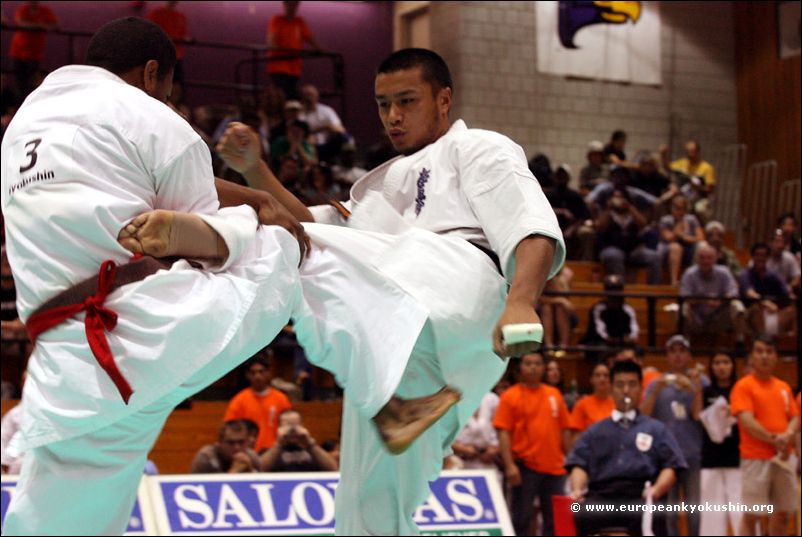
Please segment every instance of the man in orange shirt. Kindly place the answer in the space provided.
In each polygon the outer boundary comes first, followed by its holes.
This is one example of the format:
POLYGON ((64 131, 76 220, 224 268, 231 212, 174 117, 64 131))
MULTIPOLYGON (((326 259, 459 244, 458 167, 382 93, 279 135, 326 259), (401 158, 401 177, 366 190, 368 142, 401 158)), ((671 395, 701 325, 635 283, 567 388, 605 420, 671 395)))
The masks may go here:
POLYGON ((59 29, 58 19, 52 10, 36 1, 28 1, 19 6, 15 13, 15 25, 33 30, 46 30, 44 31, 16 31, 12 39, 9 54, 13 61, 13 68, 16 78, 18 90, 22 100, 35 88, 34 84, 35 76, 45 55, 47 31, 59 29))
POLYGON ((225 422, 232 420, 247 419, 256 423, 259 427, 259 433, 254 448, 257 453, 269 448, 276 442, 280 415, 292 406, 287 396, 279 390, 272 388, 270 384, 271 378, 268 361, 263 357, 258 355, 246 361, 245 366, 246 376, 251 386, 241 391, 230 401, 224 417, 225 422))
MULTIPOLYGON (((761 335, 753 341, 749 357, 752 372, 744 377, 735 384, 730 395, 731 413, 739 419, 742 482, 750 484, 743 487, 743 504, 748 505, 773 505, 773 512, 768 513, 768 535, 786 535, 790 516, 798 508, 794 470, 787 463, 791 451, 799 417, 799 413, 791 389, 787 383, 772 375, 777 362, 776 344, 769 336, 761 335)), ((745 512, 738 535, 756 535, 756 523, 766 512, 745 512)))
POLYGON ((294 51, 302 50, 304 41, 308 43, 316 50, 320 49, 304 19, 296 14, 300 2, 296 1, 283 1, 284 15, 274 15, 269 22, 267 33, 267 43, 269 47, 286 50, 268 52, 268 61, 266 69, 273 83, 284 91, 286 99, 298 99, 297 86, 302 70, 302 61, 299 56, 288 59, 271 59, 286 57, 294 51))
POLYGON ((571 429, 577 431, 577 436, 586 430, 593 424, 609 417, 615 408, 615 402, 610 393, 610 370, 606 364, 600 362, 593 368, 590 381, 593 389, 593 394, 581 398, 574 407, 571 416, 571 429))
POLYGON ((553 535, 553 524, 551 496, 563 494, 566 471, 564 467, 565 456, 570 442, 569 415, 561 394, 557 388, 541 383, 544 373, 544 362, 541 354, 533 353, 522 356, 519 371, 519 382, 502 394, 493 423, 499 431, 499 445, 504 465, 505 475, 512 488, 512 517, 516 535, 527 535, 533 508, 533 502, 536 495, 540 495, 540 503, 543 516, 543 535, 553 535))
POLYGON ((173 83, 177 82, 184 86, 184 47, 182 43, 187 41, 187 19, 185 15, 176 9, 177 1, 167 1, 164 6, 155 9, 149 12, 146 18, 160 26, 171 39, 175 45, 177 61, 174 70, 173 83))

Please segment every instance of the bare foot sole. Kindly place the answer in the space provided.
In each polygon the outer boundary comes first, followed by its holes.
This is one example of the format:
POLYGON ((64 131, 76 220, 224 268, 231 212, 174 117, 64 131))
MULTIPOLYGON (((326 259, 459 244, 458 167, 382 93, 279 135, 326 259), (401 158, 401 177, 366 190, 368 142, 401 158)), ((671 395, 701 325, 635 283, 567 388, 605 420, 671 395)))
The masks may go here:
POLYGON ((405 400, 394 396, 379 412, 373 419, 388 450, 395 455, 401 454, 424 432, 461 399, 461 393, 456 389, 446 386, 433 395, 405 400))

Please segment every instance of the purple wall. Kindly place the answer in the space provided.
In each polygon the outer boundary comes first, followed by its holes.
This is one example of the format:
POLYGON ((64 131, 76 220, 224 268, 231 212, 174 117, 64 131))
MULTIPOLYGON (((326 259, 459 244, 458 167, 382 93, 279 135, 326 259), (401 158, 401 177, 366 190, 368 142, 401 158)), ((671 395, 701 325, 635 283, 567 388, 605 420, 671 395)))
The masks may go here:
MULTIPOLYGON (((340 99, 323 99, 340 111, 346 125, 362 146, 377 141, 381 128, 373 101, 373 85, 374 71, 380 61, 392 51, 392 2, 301 2, 299 13, 311 28, 317 41, 324 50, 343 54, 345 61, 345 85, 346 95, 344 111, 340 99)), ((267 24, 272 15, 282 12, 281 1, 229 1, 217 2, 187 1, 178 3, 178 9, 187 14, 189 35, 199 41, 255 45, 264 44, 267 24)), ((59 18, 63 29, 92 32, 107 21, 120 17, 134 15, 143 16, 150 10, 164 3, 154 1, 144 2, 144 7, 137 9, 132 1, 74 1, 70 2, 46 2, 59 18)), ((187 80, 234 83, 234 66, 239 60, 251 57, 249 52, 195 46, 186 48, 185 67, 187 80)), ((326 60, 306 61, 303 79, 318 85, 323 93, 333 89, 331 66, 326 60)), ((190 105, 235 102, 232 90, 214 90, 197 88, 188 90, 187 99, 190 105)), ((50 70, 69 62, 69 43, 65 36, 51 36, 48 40, 48 52, 45 67, 50 70)), ((2 30, 2 61, 4 70, 11 68, 7 55, 12 32, 2 30)), ((88 38, 76 38, 72 48, 75 61, 80 62, 84 56, 88 38)), ((7 1, 2 4, 3 14, 11 22, 19 2, 7 1)), ((267 80, 262 65, 259 72, 262 82, 267 80)), ((249 70, 245 69, 245 82, 250 82, 249 70)))

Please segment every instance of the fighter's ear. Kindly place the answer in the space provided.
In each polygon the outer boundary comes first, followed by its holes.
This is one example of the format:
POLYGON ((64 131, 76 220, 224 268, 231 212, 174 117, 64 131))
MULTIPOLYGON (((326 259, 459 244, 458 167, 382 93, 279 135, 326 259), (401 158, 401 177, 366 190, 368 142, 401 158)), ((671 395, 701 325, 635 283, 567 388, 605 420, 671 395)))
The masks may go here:
POLYGON ((143 85, 145 92, 151 95, 156 91, 158 84, 158 74, 159 64, 157 60, 150 59, 146 63, 143 70, 143 85))
POLYGON ((440 89, 438 93, 437 98, 438 109, 447 116, 452 104, 452 89, 449 87, 445 87, 440 89))

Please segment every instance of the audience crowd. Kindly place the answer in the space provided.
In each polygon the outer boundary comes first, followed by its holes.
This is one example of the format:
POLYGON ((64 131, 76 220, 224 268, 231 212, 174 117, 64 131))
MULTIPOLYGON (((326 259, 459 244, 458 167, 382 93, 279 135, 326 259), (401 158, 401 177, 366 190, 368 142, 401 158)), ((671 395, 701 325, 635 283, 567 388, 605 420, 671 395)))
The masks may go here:
MULTIPOLYGON (((779 352, 799 332, 800 248, 798 221, 793 213, 781 216, 772 235, 750 247, 748 262, 732 248, 734 234, 715 218, 710 201, 716 190, 716 167, 702 158, 700 140, 686 140, 682 155, 672 161, 667 147, 641 149, 628 159, 626 132, 617 129, 606 142, 589 141, 584 165, 575 180, 568 164, 553 166, 541 152, 529 164, 556 212, 571 262, 599 262, 600 272, 583 284, 598 284, 598 302, 582 308, 570 293, 575 276, 570 263, 549 283, 537 309, 545 328, 543 351, 511 360, 508 375, 487 395, 453 445, 445 469, 491 469, 506 489, 516 534, 552 535, 560 512, 552 503, 553 496, 566 496, 579 503, 631 502, 774 505, 773 513, 703 511, 683 515, 686 535, 725 535, 786 534, 791 514, 799 509, 797 492, 799 427, 799 396, 775 374, 779 352), (664 355, 651 357, 665 369, 644 366, 645 314, 627 302, 627 287, 643 280, 676 297, 679 332, 667 338, 664 355), (583 365, 566 378, 562 360, 570 355, 583 365), (721 352, 694 352, 714 341, 721 352)), ((306 42, 319 51, 311 30, 297 13, 299 2, 284 2, 284 13, 270 20, 267 40, 275 48, 266 67, 271 80, 259 102, 244 102, 235 107, 202 106, 192 110, 184 102, 183 44, 190 43, 187 18, 170 2, 146 15, 164 28, 176 43, 179 61, 170 105, 189 121, 209 144, 217 176, 245 184, 245 180, 214 156, 214 147, 230 121, 243 121, 261 135, 263 155, 281 183, 309 206, 348 200, 350 186, 371 168, 395 156, 385 137, 372 148, 359 148, 336 110, 322 101, 318 87, 302 81, 302 63, 297 54, 306 42)), ((198 473, 229 473, 338 470, 339 441, 315 438, 294 401, 339 394, 313 385, 314 371, 288 327, 272 344, 240 367, 249 385, 232 396, 214 442, 199 449, 186 469, 198 473), (276 377, 277 361, 290 360, 289 379, 276 377)), ((10 47, 14 77, 2 76, 2 132, 26 95, 35 88, 45 50, 46 32, 17 31, 10 47)), ((3 346, 22 342, 20 354, 31 352, 14 307, 14 289, 3 246, 3 346)), ((622 530, 640 535, 641 515, 591 516, 586 512, 575 517, 579 533, 622 530)), ((14 25, 43 31, 59 28, 54 12, 38 2, 24 2, 14 17, 14 25)), ((18 429, 18 409, 11 409, 2 422, 2 472, 17 472, 21 460, 6 455, 6 446, 18 429)), ((681 527, 675 512, 653 519, 656 534, 678 535, 681 527)), ((11 385, 4 375, 3 398, 18 397, 21 381, 11 385)))

